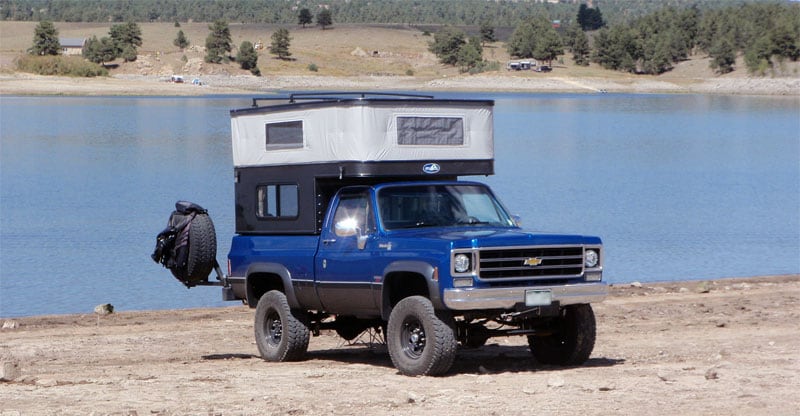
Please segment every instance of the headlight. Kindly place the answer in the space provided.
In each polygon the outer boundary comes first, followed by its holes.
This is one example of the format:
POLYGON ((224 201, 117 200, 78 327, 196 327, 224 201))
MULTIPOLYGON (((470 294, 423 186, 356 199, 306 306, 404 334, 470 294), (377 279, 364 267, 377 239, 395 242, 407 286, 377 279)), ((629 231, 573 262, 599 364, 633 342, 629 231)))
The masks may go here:
POLYGON ((454 258, 454 270, 458 273, 462 273, 470 271, 471 265, 470 257, 465 254, 457 254, 454 258))
POLYGON ((599 262, 599 253, 595 250, 586 250, 585 252, 584 263, 585 267, 589 268, 593 268, 597 266, 599 262))

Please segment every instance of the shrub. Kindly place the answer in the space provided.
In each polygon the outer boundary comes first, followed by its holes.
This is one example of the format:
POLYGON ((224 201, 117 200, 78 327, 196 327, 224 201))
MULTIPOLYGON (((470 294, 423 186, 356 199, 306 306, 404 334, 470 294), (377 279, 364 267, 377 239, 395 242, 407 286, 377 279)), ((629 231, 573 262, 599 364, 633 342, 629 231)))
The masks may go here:
POLYGON ((85 77, 108 76, 108 70, 101 65, 87 61, 81 57, 73 56, 37 56, 25 55, 20 58, 17 63, 17 69, 20 71, 44 75, 51 75, 81 77, 85 77))
POLYGON ((312 72, 318 72, 318 67, 316 64, 312 63, 307 66, 308 70, 312 72))
POLYGON ((470 74, 476 74, 485 72, 496 71, 500 70, 501 66, 499 62, 495 61, 482 61, 467 71, 470 74))

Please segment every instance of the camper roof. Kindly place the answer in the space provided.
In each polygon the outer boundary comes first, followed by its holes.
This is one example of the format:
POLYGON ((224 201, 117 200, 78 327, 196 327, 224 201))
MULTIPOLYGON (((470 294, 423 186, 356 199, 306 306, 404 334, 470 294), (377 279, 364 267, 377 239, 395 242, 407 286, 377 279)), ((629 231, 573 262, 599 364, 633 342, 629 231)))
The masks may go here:
POLYGON ((402 161, 493 160, 493 100, 439 99, 426 95, 377 93, 340 93, 306 93, 277 97, 265 97, 253 98, 253 107, 231 110, 231 123, 234 166, 241 167, 341 162, 393 162, 402 161))

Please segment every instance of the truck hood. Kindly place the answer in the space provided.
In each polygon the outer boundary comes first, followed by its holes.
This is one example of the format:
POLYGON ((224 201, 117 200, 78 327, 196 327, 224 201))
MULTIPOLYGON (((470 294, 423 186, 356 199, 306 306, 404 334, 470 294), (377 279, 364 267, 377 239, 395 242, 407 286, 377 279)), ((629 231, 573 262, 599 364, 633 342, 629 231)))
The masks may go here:
POLYGON ((454 248, 489 247, 518 246, 547 245, 598 245, 602 243, 600 237, 578 235, 543 233, 528 231, 516 228, 498 228, 475 227, 471 228, 424 228, 409 230, 396 230, 387 234, 388 238, 393 241, 409 239, 413 240, 446 241, 454 248))

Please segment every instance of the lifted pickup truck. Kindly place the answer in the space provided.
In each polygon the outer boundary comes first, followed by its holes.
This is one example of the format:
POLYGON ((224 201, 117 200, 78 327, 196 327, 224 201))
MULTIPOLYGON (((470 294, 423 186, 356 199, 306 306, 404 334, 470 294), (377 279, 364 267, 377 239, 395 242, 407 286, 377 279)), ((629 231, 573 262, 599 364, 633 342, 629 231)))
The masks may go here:
POLYGON ((405 375, 440 375, 450 370, 458 347, 478 347, 495 336, 526 336, 533 356, 543 364, 580 365, 588 359, 595 344, 596 324, 590 303, 603 300, 608 290, 602 279, 602 243, 598 237, 536 233, 522 230, 489 188, 477 182, 459 180, 459 176, 493 175, 493 100, 436 99, 430 96, 358 93, 325 94, 294 94, 277 101, 256 97, 251 108, 231 110, 235 186, 236 230, 228 257, 228 272, 224 277, 217 266, 217 282, 208 281, 216 242, 200 240, 216 237, 205 229, 211 221, 200 221, 188 235, 188 259, 173 266, 173 274, 186 285, 222 285, 225 300, 240 300, 255 308, 255 338, 260 355, 267 361, 299 360, 305 355, 311 334, 330 329, 348 341, 369 330, 384 336, 393 365, 405 375), (187 264, 200 272, 186 272, 187 264))

